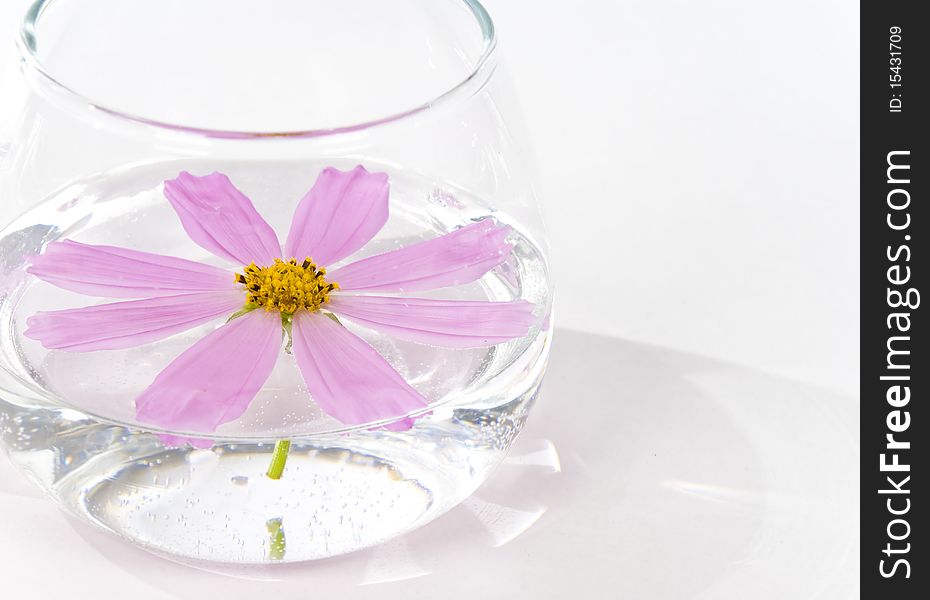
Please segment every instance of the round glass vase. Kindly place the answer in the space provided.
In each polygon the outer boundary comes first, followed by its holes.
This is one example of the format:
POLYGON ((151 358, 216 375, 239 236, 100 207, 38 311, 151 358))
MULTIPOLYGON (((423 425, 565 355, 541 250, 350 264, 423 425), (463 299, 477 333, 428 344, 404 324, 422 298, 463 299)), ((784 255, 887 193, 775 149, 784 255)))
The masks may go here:
POLYGON ((29 10, 20 30, 18 63, 7 71, 0 98, 0 307, 0 437, 14 464, 70 513, 143 547, 180 560, 252 564, 320 559, 374 545, 429 522, 469 496, 499 463, 523 426, 543 379, 550 338, 551 291, 541 219, 496 55, 494 25, 483 7, 474 0, 279 0, 272 6, 249 0, 38 0, 29 10))

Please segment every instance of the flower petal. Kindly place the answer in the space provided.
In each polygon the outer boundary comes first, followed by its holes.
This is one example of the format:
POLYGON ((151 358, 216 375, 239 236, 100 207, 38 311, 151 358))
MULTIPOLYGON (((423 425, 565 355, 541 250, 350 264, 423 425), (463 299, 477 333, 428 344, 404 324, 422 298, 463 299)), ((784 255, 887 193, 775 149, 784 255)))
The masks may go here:
POLYGON ((184 331, 220 316, 229 314, 244 306, 244 295, 239 291, 208 292, 121 302, 60 311, 39 312, 28 318, 26 336, 39 341, 47 348, 80 352, 126 348, 146 344, 184 331))
POLYGON ((231 421, 241 416, 271 373, 281 348, 282 334, 280 313, 255 310, 219 328, 190 347, 158 374, 154 381, 136 400, 137 418, 141 422, 169 429, 190 432, 212 432, 222 423, 231 421))
MULTIPOLYGON (((360 424, 400 417, 410 412, 427 406, 427 401, 396 372, 380 354, 363 340, 321 313, 303 312, 294 315, 294 354, 312 397, 323 411, 345 424, 360 424)), ((409 418, 394 424, 393 429, 407 429, 413 424, 409 418)))
POLYGON ((175 295, 196 292, 238 289, 233 273, 216 267, 183 259, 110 246, 85 244, 67 240, 49 243, 43 253, 33 257, 28 272, 58 287, 87 295, 120 298, 138 298, 175 295))
POLYGON ((352 254, 372 239, 388 220, 389 177, 383 173, 370 173, 360 165, 350 171, 344 172, 331 167, 323 169, 312 188, 304 197, 296 209, 285 247, 285 257, 301 259, 311 257, 316 264, 323 266, 329 265, 352 254))
POLYGON ((472 282, 509 258, 512 246, 505 241, 511 230, 510 226, 501 226, 488 219, 434 239, 414 244, 389 252, 363 259, 332 271, 326 277, 331 281, 336 281, 342 290, 404 292, 430 290, 472 282))
POLYGON ((206 176, 195 176, 183 171, 176 179, 165 182, 164 193, 176 211, 186 232, 197 244, 218 256, 240 265, 247 265, 253 261, 260 265, 269 265, 280 255, 280 245, 274 230, 259 214, 250 200, 234 186, 226 175, 216 172, 206 176))
POLYGON ((391 334, 399 338, 444 347, 469 348, 490 346, 526 335, 533 320, 533 304, 525 301, 501 302, 467 301, 369 296, 352 296, 341 295, 332 297, 328 307, 335 313, 348 317, 355 323, 391 334))

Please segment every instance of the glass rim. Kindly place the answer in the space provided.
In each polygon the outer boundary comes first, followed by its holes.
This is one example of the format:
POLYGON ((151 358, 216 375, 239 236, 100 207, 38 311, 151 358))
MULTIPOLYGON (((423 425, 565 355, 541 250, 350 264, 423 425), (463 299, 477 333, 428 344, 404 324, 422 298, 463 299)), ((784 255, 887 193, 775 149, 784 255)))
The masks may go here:
POLYGON ((73 100, 80 102, 86 107, 123 120, 180 133, 223 139, 276 139, 325 137, 356 132, 406 119, 434 108, 450 100, 467 94, 470 88, 483 83, 485 74, 493 71, 492 61, 497 45, 496 27, 489 13, 479 0, 454 0, 465 5, 470 11, 481 31, 483 42, 481 54, 468 74, 451 87, 436 96, 410 108, 378 118, 330 127, 273 131, 250 131, 197 127, 151 118, 109 106, 105 103, 89 97, 78 90, 61 82, 48 70, 38 54, 37 43, 37 28, 44 11, 58 0, 34 0, 22 18, 16 39, 21 59, 47 83, 73 100))

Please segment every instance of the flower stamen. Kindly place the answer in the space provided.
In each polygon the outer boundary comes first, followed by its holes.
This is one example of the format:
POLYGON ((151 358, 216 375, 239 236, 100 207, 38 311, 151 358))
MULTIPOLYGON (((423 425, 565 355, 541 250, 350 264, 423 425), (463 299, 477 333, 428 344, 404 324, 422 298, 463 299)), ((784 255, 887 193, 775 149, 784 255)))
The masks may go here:
POLYGON ((308 256, 299 264, 294 257, 287 261, 277 258, 271 266, 259 267, 254 262, 245 267, 243 273, 236 273, 236 282, 244 286, 247 293, 247 305, 264 308, 268 311, 278 311, 284 314, 292 314, 301 309, 313 312, 329 300, 329 294, 338 288, 338 284, 325 280, 326 268, 318 268, 308 256))

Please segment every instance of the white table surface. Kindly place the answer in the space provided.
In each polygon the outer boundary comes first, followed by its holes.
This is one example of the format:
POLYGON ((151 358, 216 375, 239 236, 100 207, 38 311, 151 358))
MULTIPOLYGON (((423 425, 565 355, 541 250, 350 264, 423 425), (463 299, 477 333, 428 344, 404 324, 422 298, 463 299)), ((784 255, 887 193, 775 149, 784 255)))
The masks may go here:
MULTIPOLYGON (((475 496, 433 524, 385 546, 310 565, 221 574, 199 571, 157 558, 63 515, 0 457, 0 597, 18 599, 131 597, 135 600, 179 598, 566 598, 846 599, 858 597, 858 345, 859 277, 858 4, 820 0, 779 2, 593 1, 568 4, 551 0, 488 0, 535 145, 559 288, 556 336, 550 370, 540 405, 507 461, 475 496)), ((0 9, 0 34, 8 39, 23 2, 7 0, 0 9)), ((0 44, 0 64, 8 62, 10 44, 0 44)))

